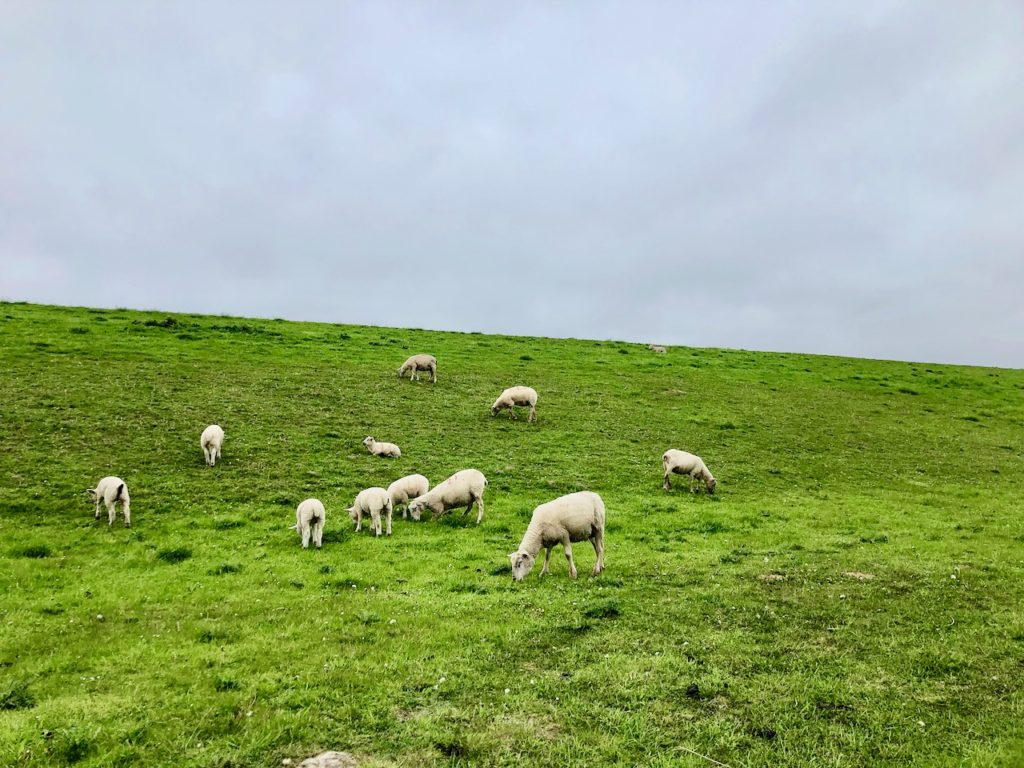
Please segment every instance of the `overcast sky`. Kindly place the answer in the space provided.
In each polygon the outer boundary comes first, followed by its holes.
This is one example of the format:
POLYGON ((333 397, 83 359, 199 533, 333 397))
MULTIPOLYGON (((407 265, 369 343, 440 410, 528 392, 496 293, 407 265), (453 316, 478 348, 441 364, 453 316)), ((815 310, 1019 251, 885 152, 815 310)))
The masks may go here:
POLYGON ((1018 0, 850 0, 846 2, 380 2, 61 2, 0 0, 0 298, 54 303, 131 307, 461 330, 645 341, 1024 367, 1024 4, 1018 0))

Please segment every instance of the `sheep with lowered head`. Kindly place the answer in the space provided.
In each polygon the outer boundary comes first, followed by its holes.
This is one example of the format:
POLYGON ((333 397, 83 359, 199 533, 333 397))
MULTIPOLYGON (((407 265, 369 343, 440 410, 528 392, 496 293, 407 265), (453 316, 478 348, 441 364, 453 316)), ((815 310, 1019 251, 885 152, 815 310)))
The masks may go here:
POLYGON ((380 457, 393 458, 401 458, 401 452, 397 444, 376 441, 372 436, 368 436, 362 441, 372 455, 380 457))
POLYGON ((649 350, 658 354, 667 354, 667 348, 661 345, 649 344, 648 347, 649 350))
POLYGON ((387 490, 392 502, 393 509, 397 510, 398 506, 403 506, 403 519, 408 517, 408 505, 411 500, 428 492, 429 488, 429 480, 421 474, 413 474, 401 478, 390 484, 387 490))
POLYGON ((437 362, 435 357, 427 354, 418 354, 409 357, 398 370, 398 377, 402 378, 406 373, 410 373, 410 381, 418 380, 417 371, 429 371, 431 376, 431 382, 435 384, 437 380, 436 375, 437 362))
POLYGON ((121 478, 114 476, 108 476, 101 479, 94 489, 87 489, 87 492, 95 502, 95 519, 99 519, 101 502, 105 505, 108 513, 108 525, 112 525, 116 516, 116 510, 115 505, 119 500, 122 504, 122 512, 126 528, 130 526, 130 497, 126 484, 121 478))
POLYGON ((299 532, 303 548, 308 548, 311 537, 317 549, 321 548, 326 515, 324 506, 316 497, 305 500, 298 505, 296 512, 296 524, 293 528, 299 532))
POLYGON ((537 393, 533 388, 524 386, 516 386, 504 390, 491 407, 491 415, 495 417, 501 410, 508 409, 512 419, 516 418, 514 406, 528 406, 530 410, 528 420, 534 423, 537 419, 536 412, 536 405, 538 397, 537 393))
POLYGON ((347 509, 351 518, 356 524, 355 532, 360 532, 363 515, 368 515, 371 519, 371 527, 377 537, 382 535, 381 516, 386 517, 386 535, 392 535, 392 519, 393 507, 391 498, 385 489, 377 487, 372 487, 364 490, 358 494, 352 507, 347 509))
POLYGON ((714 494, 717 483, 702 459, 694 454, 675 449, 669 449, 663 455, 664 482, 663 486, 665 490, 670 490, 670 476, 673 474, 690 475, 690 492, 694 493, 694 483, 697 482, 697 490, 699 490, 701 480, 709 494, 714 494))
POLYGON ((409 502, 408 510, 414 520, 420 520, 423 509, 430 509, 434 520, 446 511, 455 508, 466 506, 463 515, 467 514, 475 503, 478 509, 477 524, 482 521, 484 514, 483 492, 487 484, 485 476, 476 469, 465 469, 456 473, 432 489, 409 502))
POLYGON ((202 433, 200 442, 207 465, 213 467, 221 455, 222 444, 225 436, 224 430, 218 424, 214 424, 207 427, 202 433))
POLYGON ((591 574, 597 576, 604 568, 604 547, 605 507, 599 495, 592 492, 584 491, 566 495, 536 507, 518 550, 510 554, 513 579, 521 582, 533 567, 540 549, 544 548, 546 552, 541 577, 549 572, 549 562, 552 549, 561 543, 568 562, 570 576, 575 579, 577 575, 571 548, 572 542, 591 541, 597 557, 591 574))

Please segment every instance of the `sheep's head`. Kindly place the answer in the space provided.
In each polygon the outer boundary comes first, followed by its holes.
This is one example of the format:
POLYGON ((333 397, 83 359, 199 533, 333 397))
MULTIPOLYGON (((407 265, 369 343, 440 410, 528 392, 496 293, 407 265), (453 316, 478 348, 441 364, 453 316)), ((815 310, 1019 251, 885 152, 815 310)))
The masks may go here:
POLYGON ((511 565, 513 580, 520 583, 532 569, 536 561, 535 557, 526 552, 520 551, 509 554, 511 565))
POLYGON ((345 510, 348 512, 351 519, 354 523, 357 519, 357 514, 355 506, 348 508, 345 510))
POLYGON ((490 412, 492 416, 496 416, 500 410, 499 407, 500 401, 496 401, 490 408, 490 412))
POLYGON ((91 498, 95 499, 97 495, 97 493, 96 489, 87 489, 86 491, 90 496, 91 498))
POLYGON ((406 365, 402 364, 397 371, 397 375, 398 377, 402 377, 406 370, 406 365))
POLYGON ((368 446, 375 442, 375 440, 372 436, 368 436, 361 442, 366 446, 368 446))
POLYGON ((705 481, 705 485, 708 493, 713 495, 717 486, 717 482, 714 477, 708 475, 705 481))
POLYGON ((414 521, 420 521, 422 511, 426 505, 424 501, 419 496, 409 502, 407 508, 414 521))

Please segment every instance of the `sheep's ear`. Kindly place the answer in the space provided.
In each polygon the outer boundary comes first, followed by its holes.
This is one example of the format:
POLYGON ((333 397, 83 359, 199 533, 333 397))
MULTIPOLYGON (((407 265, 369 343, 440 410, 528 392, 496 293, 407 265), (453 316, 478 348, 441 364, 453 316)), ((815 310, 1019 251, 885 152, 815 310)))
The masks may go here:
POLYGON ((95 497, 96 495, 96 490, 94 489, 86 489, 86 491, 90 496, 95 497))

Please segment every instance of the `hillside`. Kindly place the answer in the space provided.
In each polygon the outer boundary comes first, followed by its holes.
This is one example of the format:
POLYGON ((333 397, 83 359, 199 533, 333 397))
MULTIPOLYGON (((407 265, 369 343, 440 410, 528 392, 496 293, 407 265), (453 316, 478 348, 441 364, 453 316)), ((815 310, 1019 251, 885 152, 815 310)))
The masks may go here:
POLYGON ((1011 765, 1024 754, 1024 519, 1024 371, 685 348, 657 356, 639 344, 544 339, 5 303, 0 315, 0 765, 274 766, 327 748, 348 749, 374 765, 712 765, 703 755, 728 765, 1011 765), (592 548, 574 547, 580 578, 571 582, 560 550, 552 554, 552 575, 513 585, 507 563, 536 504, 581 488, 600 492, 608 508, 606 572, 591 579, 592 548), (344 510, 359 490, 420 471, 434 483, 467 466, 489 478, 483 524, 455 513, 435 522, 395 521, 391 539, 356 533, 344 510), (701 454, 719 481, 717 495, 689 495, 684 478, 662 491, 660 455, 669 446, 701 454), (123 476, 131 489, 133 526, 95 521, 86 490, 107 473, 123 476), (538 424, 490 417, 488 408, 502 388, 521 382, 539 390, 538 424), (329 514, 323 551, 302 551, 292 526, 297 502, 320 497, 329 514), (416 351, 437 355, 438 384, 396 379, 397 366, 416 351), (222 463, 207 469, 197 439, 215 421, 227 431, 222 463), (390 462, 370 456, 360 443, 369 434, 400 444, 404 457, 390 462))

